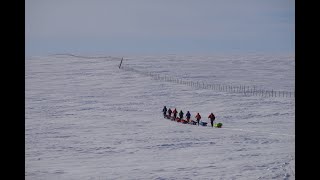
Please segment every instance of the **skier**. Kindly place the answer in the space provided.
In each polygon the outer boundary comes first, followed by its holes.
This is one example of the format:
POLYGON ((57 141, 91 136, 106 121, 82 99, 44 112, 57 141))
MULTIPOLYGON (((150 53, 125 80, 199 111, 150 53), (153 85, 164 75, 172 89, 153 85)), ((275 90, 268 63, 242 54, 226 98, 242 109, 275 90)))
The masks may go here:
POLYGON ((181 121, 183 117, 183 113, 184 114, 182 110, 180 110, 179 115, 181 121))
POLYGON ((194 117, 198 120, 197 121, 199 127, 199 122, 201 118, 200 114, 198 112, 197 115, 194 117))
POLYGON ((168 112, 168 116, 171 117, 172 110, 169 108, 168 112))
POLYGON ((166 106, 165 105, 162 111, 165 118, 167 110, 166 106))
POLYGON ((211 126, 213 127, 213 122, 215 119, 215 115, 212 113, 207 117, 210 118, 211 122, 211 126))
POLYGON ((172 113, 173 113, 173 116, 174 120, 175 120, 177 116, 177 112, 176 108, 175 108, 172 113))
POLYGON ((187 111, 186 116, 187 121, 189 122, 190 120, 191 115, 189 111, 187 111))

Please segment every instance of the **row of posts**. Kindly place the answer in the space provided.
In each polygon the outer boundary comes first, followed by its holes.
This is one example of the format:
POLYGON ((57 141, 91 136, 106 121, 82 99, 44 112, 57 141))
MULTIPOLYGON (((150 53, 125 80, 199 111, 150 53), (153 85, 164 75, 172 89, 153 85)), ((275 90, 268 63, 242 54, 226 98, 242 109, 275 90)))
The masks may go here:
POLYGON ((245 95, 250 95, 266 97, 295 97, 295 92, 282 91, 266 90, 256 89, 256 87, 244 86, 234 86, 230 85, 214 84, 209 84, 202 82, 197 81, 197 82, 192 81, 188 81, 168 76, 162 76, 159 74, 148 72, 140 71, 130 67, 125 67, 123 66, 120 68, 128 71, 132 71, 143 75, 152 77, 153 79, 158 80, 180 84, 203 89, 210 89, 218 91, 227 92, 242 93, 245 95))

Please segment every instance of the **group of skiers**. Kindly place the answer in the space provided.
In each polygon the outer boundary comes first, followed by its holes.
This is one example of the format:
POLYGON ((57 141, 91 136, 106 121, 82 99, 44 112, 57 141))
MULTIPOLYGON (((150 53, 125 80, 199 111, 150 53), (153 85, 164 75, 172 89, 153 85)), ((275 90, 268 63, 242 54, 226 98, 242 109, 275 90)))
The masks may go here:
MULTIPOLYGON (((166 117, 173 118, 175 120, 177 117, 177 113, 178 113, 175 107, 173 111, 169 108, 168 110, 166 106, 165 105, 162 111, 165 118, 166 117), (170 115, 173 114, 173 116, 170 115)), ((215 115, 211 112, 208 117, 209 118, 211 122, 211 126, 213 127, 214 123, 213 123, 215 119, 215 115)), ((186 121, 191 124, 192 120, 190 120, 191 116, 190 112, 188 110, 185 116, 186 117, 186 121)), ((200 122, 201 116, 198 112, 195 117, 197 121, 198 127, 200 122)), ((182 110, 180 110, 179 115, 179 119, 182 120, 184 114, 182 110)))

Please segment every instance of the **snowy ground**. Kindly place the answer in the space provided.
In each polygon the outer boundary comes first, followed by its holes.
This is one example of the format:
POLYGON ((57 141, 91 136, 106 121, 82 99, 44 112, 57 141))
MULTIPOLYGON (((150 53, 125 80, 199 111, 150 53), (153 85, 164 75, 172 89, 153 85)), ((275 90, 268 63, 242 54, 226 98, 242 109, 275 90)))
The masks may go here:
MULTIPOLYGON (((34 180, 41 179, 89 179, 95 180, 102 179, 244 179, 295 179, 295 98, 249 96, 235 93, 193 88, 189 86, 156 80, 146 76, 118 68, 121 57, 91 58, 61 56, 26 57, 26 86, 25 163, 26 179, 34 180), (206 122, 210 111, 216 115, 216 122, 223 122, 223 128, 200 127, 178 123, 164 119, 161 112, 164 105, 170 108, 174 107, 185 112, 189 110, 193 117, 198 111, 206 122)), ((254 85, 261 88, 290 91, 294 91, 294 56, 266 56, 258 55, 236 56, 187 56, 168 55, 164 56, 132 56, 124 57, 123 66, 131 67, 141 71, 154 72, 187 80, 234 85, 254 85)))

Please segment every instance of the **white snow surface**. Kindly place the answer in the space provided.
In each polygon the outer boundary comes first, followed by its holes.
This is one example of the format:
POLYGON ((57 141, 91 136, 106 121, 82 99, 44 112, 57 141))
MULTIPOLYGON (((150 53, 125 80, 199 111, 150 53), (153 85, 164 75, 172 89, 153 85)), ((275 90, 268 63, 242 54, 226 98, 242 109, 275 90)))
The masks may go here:
MULTIPOLYGON (((210 89, 201 89, 184 85, 161 81, 130 71, 118 68, 121 57, 85 58, 59 55, 59 56, 26 57, 25 76, 25 108, 25 178, 29 180, 53 180, 60 179, 73 180, 86 179, 90 180, 115 179, 128 179, 132 180, 149 179, 161 180, 168 179, 230 179, 246 180, 255 179, 295 179, 295 98, 250 96, 238 93, 222 92, 210 89), (224 123, 222 128, 215 128, 183 124, 164 119, 161 112, 164 105, 170 108, 191 112, 193 118, 198 111, 202 116, 202 120, 208 122, 207 116, 212 112, 216 115, 216 122, 224 123)), ((122 65, 142 71, 151 72, 193 81, 201 81, 218 84, 255 86, 267 89, 294 91, 294 78, 295 59, 294 55, 259 55, 185 56, 172 54, 160 56, 125 56, 122 65)))

